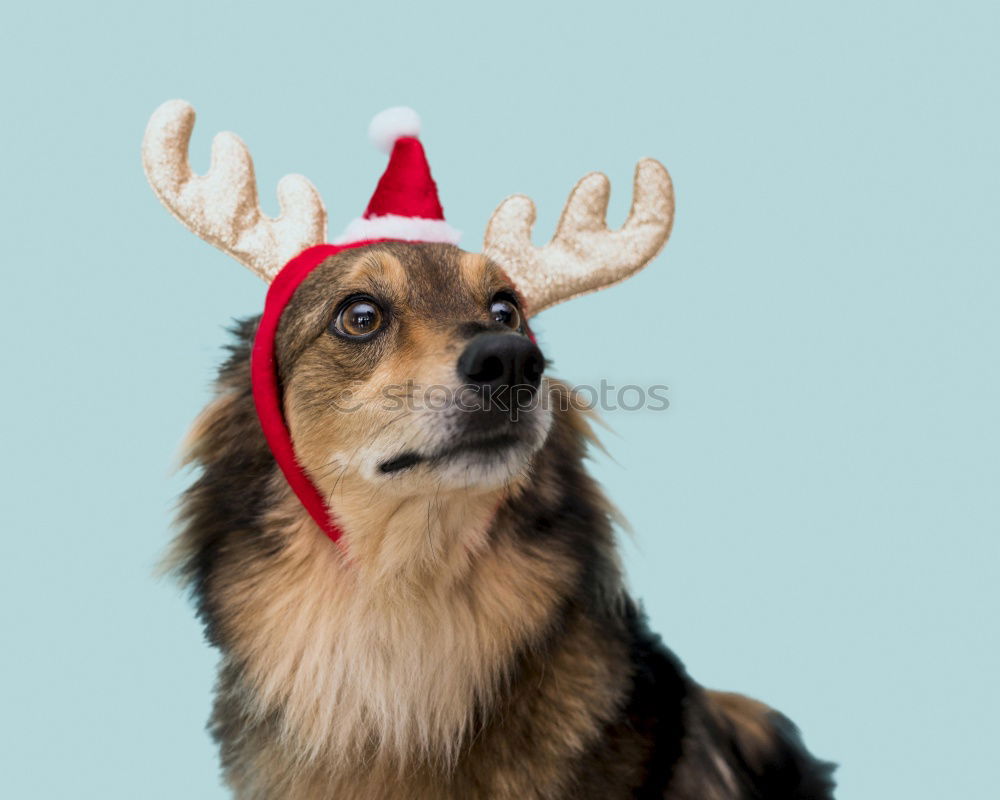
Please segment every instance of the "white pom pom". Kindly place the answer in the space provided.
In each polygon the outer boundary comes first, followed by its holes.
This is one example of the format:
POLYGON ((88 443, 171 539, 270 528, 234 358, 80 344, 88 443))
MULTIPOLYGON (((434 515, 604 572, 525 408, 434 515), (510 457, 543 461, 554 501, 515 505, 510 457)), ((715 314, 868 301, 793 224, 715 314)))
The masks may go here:
POLYGON ((371 142, 379 149, 385 152, 390 153, 396 140, 406 136, 417 136, 420 131, 420 119, 416 112, 411 108, 403 106, 398 106, 381 111, 372 118, 369 126, 368 135, 371 142))

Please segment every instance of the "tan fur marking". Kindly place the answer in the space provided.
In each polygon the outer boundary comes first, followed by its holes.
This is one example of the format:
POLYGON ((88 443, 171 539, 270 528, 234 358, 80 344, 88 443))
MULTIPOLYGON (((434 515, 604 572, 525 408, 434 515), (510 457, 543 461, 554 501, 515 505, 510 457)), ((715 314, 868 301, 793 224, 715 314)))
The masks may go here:
POLYGON ((393 254, 385 251, 367 252, 352 265, 344 280, 345 285, 359 284, 368 276, 376 276, 383 282, 391 285, 396 289, 398 294, 403 294, 407 286, 407 278, 404 267, 393 254))
POLYGON ((492 284, 498 288, 507 281, 499 269, 488 258, 481 254, 475 253, 463 253, 459 262, 461 278, 466 285, 474 289, 481 289, 492 284))

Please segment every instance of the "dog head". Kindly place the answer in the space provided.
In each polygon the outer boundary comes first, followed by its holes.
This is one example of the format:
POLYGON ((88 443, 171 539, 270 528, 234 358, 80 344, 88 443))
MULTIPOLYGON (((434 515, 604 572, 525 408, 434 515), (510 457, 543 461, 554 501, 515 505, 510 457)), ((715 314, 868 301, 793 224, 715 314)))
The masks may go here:
POLYGON ((343 251, 312 270, 283 312, 274 350, 283 391, 285 416, 301 463, 323 494, 330 497, 338 482, 361 480, 382 494, 403 495, 457 489, 495 489, 522 474, 545 439, 552 418, 544 387, 542 352, 531 339, 518 291, 498 266, 487 257, 442 244, 386 243, 343 251))
POLYGON ((249 152, 233 133, 215 137, 211 170, 204 176, 194 175, 186 158, 195 112, 182 101, 170 101, 153 113, 143 145, 144 166, 156 194, 184 224, 273 284, 254 348, 253 391, 266 440, 287 481, 317 523, 335 540, 340 534, 327 508, 338 487, 359 484, 383 497, 425 495, 453 489, 494 491, 525 475, 532 456, 543 445, 551 420, 542 373, 545 361, 528 333, 525 318, 556 303, 625 279, 649 262, 667 240, 673 219, 673 194, 669 175, 659 162, 645 158, 636 168, 632 209, 622 229, 610 232, 604 223, 610 189, 606 176, 592 172, 574 187, 551 243, 539 248, 530 243, 536 209, 528 198, 514 195, 499 206, 487 225, 483 255, 466 254, 453 246, 458 234, 446 224, 418 133, 419 121, 410 109, 393 109, 376 116, 370 134, 391 150, 390 162, 365 212, 332 246, 325 245, 327 216, 316 189, 302 176, 286 176, 277 187, 282 214, 273 220, 261 213, 249 152))

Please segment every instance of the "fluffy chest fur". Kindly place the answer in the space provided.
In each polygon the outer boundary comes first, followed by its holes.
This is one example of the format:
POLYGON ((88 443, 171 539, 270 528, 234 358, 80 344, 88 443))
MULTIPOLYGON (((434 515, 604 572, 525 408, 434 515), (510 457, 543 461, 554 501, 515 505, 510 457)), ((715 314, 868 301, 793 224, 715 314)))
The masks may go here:
POLYGON ((416 759, 453 763, 460 748, 467 745, 478 715, 489 713, 519 654, 543 638, 559 621, 560 599, 577 576, 555 554, 516 543, 507 535, 479 530, 436 531, 443 522, 423 508, 429 536, 450 536, 455 549, 466 549, 465 539, 479 540, 474 557, 467 557, 464 568, 436 573, 418 568, 379 575, 351 564, 326 539, 298 529, 308 525, 290 502, 287 514, 272 517, 281 550, 252 569, 234 569, 217 596, 227 612, 220 621, 233 660, 242 664, 244 677, 252 691, 252 713, 261 718, 273 713, 280 721, 283 739, 300 758, 354 761, 376 753, 403 766, 416 759))

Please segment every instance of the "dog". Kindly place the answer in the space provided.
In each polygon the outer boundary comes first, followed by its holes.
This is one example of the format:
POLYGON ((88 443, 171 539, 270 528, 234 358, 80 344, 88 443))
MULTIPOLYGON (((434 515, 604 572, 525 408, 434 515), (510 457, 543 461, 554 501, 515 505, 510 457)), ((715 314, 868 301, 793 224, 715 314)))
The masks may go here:
POLYGON ((281 311, 270 356, 297 465, 334 512, 339 540, 332 544, 276 462, 254 385, 254 350, 267 314, 239 322, 212 400, 195 424, 186 444, 186 459, 199 473, 184 495, 168 567, 191 593, 210 642, 221 654, 211 731, 220 748, 223 773, 235 796, 245 800, 540 799, 668 798, 672 800, 831 799, 833 765, 813 758, 788 718, 754 699, 700 687, 648 626, 639 604, 627 593, 615 544, 615 511, 582 463, 594 438, 588 413, 566 385, 545 374, 548 363, 534 338, 521 286, 495 258, 439 242, 379 241, 330 253, 310 269, 281 311), (424 387, 434 387, 443 399, 432 403, 424 387))

